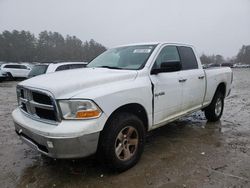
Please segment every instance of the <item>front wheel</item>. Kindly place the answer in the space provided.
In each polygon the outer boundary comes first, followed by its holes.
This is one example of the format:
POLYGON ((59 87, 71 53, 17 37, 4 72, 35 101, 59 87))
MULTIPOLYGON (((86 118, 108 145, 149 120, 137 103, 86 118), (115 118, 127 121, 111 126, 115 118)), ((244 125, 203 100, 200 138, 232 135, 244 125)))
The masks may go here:
POLYGON ((114 116, 111 120, 105 127, 101 136, 98 154, 106 164, 113 169, 121 172, 126 170, 130 168, 136 164, 139 160, 143 151, 145 139, 145 133, 144 126, 141 120, 136 116, 132 114, 126 113, 119 113, 114 116))
POLYGON ((224 106, 224 97, 221 92, 217 91, 211 103, 208 107, 205 108, 205 115, 208 121, 212 121, 213 122, 218 121, 221 117, 223 112, 224 106))

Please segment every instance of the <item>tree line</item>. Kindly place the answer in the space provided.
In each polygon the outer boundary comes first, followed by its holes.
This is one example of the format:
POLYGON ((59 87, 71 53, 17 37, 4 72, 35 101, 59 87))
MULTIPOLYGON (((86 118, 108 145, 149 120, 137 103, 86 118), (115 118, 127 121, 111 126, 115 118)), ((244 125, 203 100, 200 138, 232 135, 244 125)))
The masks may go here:
POLYGON ((6 30, 0 33, 0 61, 9 62, 51 62, 74 61, 84 61, 88 62, 106 50, 106 47, 92 39, 89 41, 82 42, 80 39, 75 36, 68 35, 64 38, 59 32, 43 31, 39 33, 38 37, 31 33, 32 32, 22 30, 22 31, 13 30, 12 32, 6 30))
POLYGON ((237 63, 246 64, 250 64, 250 45, 243 45, 240 49, 237 55, 231 58, 229 58, 225 59, 222 55, 208 55, 202 54, 202 56, 200 57, 202 64, 222 64, 226 63, 233 64, 237 63))
MULTIPOLYGON (((12 32, 5 30, 0 35, 0 61, 9 62, 51 62, 74 61, 84 61, 88 62, 106 50, 106 47, 92 39, 89 41, 82 42, 80 39, 75 36, 68 35, 64 38, 59 32, 43 31, 39 33, 38 37, 31 33, 32 32, 22 30, 22 31, 13 30, 12 32)), ((232 58, 225 59, 222 55, 207 55, 203 54, 200 58, 203 64, 212 64, 235 63, 250 64, 250 45, 243 45, 236 56, 232 58)))

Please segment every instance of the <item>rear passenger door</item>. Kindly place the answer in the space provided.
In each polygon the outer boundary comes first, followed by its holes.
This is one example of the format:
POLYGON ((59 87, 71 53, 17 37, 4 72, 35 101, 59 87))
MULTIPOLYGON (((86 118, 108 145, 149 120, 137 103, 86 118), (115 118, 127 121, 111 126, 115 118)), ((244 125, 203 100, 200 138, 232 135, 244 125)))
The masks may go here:
POLYGON ((204 70, 200 67, 199 69, 197 60, 192 48, 191 47, 183 46, 178 46, 178 49, 182 63, 181 80, 183 88, 182 93, 182 112, 188 112, 201 107, 202 105, 203 100, 205 92, 205 85, 206 83, 204 70))

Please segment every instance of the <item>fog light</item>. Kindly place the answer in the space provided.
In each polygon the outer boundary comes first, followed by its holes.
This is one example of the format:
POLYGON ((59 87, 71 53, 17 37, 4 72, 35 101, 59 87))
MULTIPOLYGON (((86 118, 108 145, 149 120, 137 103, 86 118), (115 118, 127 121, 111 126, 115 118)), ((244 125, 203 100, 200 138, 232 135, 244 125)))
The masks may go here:
POLYGON ((53 143, 51 141, 47 141, 47 144, 49 148, 53 148, 53 143))

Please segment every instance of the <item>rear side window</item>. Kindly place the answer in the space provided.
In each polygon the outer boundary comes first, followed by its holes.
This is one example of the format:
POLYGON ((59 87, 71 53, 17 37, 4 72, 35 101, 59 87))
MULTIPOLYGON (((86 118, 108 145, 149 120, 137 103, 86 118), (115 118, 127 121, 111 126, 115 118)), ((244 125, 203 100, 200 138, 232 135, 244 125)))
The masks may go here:
POLYGON ((62 65, 56 68, 58 69, 54 70, 57 72, 57 71, 61 71, 70 69, 70 66, 68 65, 62 65))
POLYGON ((74 69, 86 67, 86 65, 84 64, 65 64, 67 65, 62 65, 58 67, 55 71, 59 71, 71 69, 74 69))
POLYGON ((23 65, 20 65, 20 69, 27 69, 29 68, 23 65))
POLYGON ((192 49, 193 48, 183 46, 179 46, 178 48, 182 64, 182 69, 185 70, 196 69, 198 68, 198 64, 194 53, 192 49))
POLYGON ((84 64, 71 64, 70 67, 70 69, 73 69, 86 67, 86 65, 84 64))
POLYGON ((18 69, 27 69, 27 67, 23 65, 5 65, 4 68, 18 69))
POLYGON ((14 69, 17 68, 16 65, 5 65, 4 68, 10 68, 14 69))

